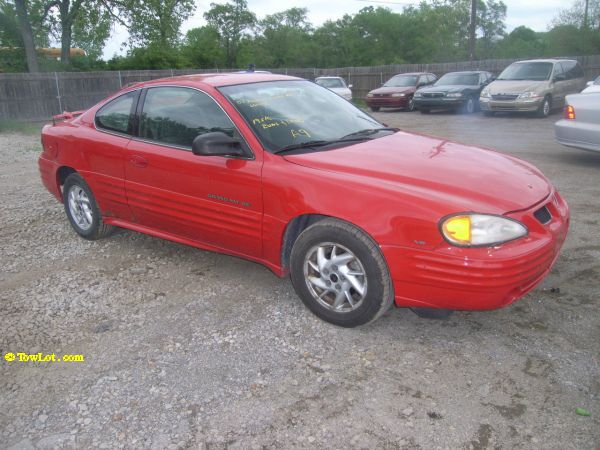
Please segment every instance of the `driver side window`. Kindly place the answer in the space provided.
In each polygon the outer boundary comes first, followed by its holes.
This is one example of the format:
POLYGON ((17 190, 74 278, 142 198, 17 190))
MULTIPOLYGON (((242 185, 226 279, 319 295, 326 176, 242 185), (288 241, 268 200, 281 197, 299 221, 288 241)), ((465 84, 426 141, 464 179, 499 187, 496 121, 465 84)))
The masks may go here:
POLYGON ((206 94, 195 89, 180 87, 153 87, 147 91, 141 116, 140 131, 140 138, 168 145, 191 149, 193 140, 199 135, 211 132, 220 131, 232 137, 236 132, 236 128, 229 118, 213 99, 206 94))

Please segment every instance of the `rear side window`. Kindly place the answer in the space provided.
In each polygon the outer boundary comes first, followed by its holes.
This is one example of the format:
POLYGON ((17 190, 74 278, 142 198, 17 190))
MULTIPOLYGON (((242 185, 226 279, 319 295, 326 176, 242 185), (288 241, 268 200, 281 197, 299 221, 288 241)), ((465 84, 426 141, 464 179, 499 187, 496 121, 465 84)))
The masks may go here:
POLYGON ((583 78, 584 74, 583 70, 579 64, 575 61, 562 61, 561 64, 567 79, 583 78))
POLYGON ((96 113, 95 122, 97 127, 103 129, 120 133, 131 134, 132 112, 132 108, 138 95, 138 91, 134 91, 125 94, 113 100, 105 105, 96 113))
POLYGON ((211 132, 220 131, 232 137, 236 130, 234 125, 229 118, 210 96, 194 89, 179 87, 158 87, 148 89, 145 99, 141 118, 140 133, 141 138, 179 147, 191 148, 193 140, 199 135, 211 132))

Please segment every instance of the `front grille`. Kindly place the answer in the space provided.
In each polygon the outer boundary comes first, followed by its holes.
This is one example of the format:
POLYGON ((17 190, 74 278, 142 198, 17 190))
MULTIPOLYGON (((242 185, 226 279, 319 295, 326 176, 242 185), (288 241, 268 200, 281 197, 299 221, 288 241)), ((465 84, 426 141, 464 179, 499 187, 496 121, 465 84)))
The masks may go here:
POLYGON ((551 214, 547 207, 545 206, 534 212, 535 219, 536 218, 540 223, 544 224, 547 224, 552 218, 551 214))
POLYGON ((426 98, 436 98, 443 97, 446 95, 442 92, 425 92, 427 93, 422 93, 422 96, 426 98))
POLYGON ((519 94, 499 94, 495 95, 492 95, 492 99, 495 100, 513 100, 517 99, 518 95, 519 94))

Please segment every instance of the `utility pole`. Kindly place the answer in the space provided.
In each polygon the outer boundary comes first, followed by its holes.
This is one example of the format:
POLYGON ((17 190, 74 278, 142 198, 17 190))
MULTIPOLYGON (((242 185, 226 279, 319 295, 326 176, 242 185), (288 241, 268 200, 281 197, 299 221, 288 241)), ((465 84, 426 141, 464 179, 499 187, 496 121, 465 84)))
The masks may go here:
POLYGON ((471 17, 469 31, 469 60, 472 66, 473 62, 475 59, 476 30, 476 24, 477 4, 477 0, 471 0, 471 17))

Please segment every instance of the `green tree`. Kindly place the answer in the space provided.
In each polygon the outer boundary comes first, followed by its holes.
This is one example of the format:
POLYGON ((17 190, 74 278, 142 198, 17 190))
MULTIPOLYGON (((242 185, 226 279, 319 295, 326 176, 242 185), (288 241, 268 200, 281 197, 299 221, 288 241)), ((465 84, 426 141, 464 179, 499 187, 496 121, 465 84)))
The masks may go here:
POLYGON ((225 66, 225 55, 223 50, 219 44, 219 33, 214 27, 208 26, 197 28, 193 28, 186 33, 181 50, 182 56, 188 65, 197 68, 216 68, 225 66))
POLYGON ((248 34, 252 28, 256 25, 256 17, 254 13, 249 10, 245 0, 232 0, 234 3, 217 4, 211 3, 211 7, 203 16, 211 27, 218 30, 222 48, 224 49, 227 67, 235 67, 237 60, 237 55, 240 43, 243 36, 248 34))

